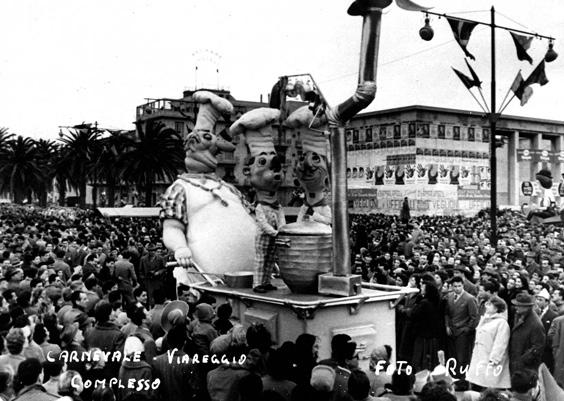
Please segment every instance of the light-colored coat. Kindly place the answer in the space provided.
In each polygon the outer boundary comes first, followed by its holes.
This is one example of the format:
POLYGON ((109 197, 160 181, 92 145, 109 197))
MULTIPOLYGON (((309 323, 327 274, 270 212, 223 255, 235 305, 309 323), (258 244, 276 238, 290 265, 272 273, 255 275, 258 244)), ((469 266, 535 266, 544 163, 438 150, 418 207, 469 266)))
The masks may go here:
POLYGON ((465 378, 470 382, 484 387, 493 388, 511 388, 510 379, 508 347, 510 336, 510 328, 504 315, 500 313, 492 314, 487 314, 482 317, 476 330, 476 337, 471 362, 465 378), (495 365, 488 366, 490 361, 495 365))
POLYGON ((548 334, 549 339, 548 341, 552 348, 555 363, 553 375, 556 380, 560 386, 564 386, 564 316, 559 316, 553 320, 553 321, 548 334))

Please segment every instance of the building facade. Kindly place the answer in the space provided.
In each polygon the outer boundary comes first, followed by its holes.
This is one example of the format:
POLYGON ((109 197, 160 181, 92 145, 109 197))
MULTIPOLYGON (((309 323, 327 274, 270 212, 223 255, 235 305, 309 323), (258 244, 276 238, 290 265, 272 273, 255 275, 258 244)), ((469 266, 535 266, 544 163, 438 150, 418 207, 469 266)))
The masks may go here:
MULTIPOLYGON (((404 198, 407 197, 413 214, 471 214, 489 206, 490 188, 489 143, 491 133, 486 115, 477 112, 422 106, 405 107, 360 114, 347 126, 349 207, 356 212, 398 213, 404 198)), ((497 194, 498 206, 518 206, 537 202, 538 189, 533 176, 542 168, 550 169, 554 180, 553 190, 559 203, 564 199, 562 176, 564 169, 564 122, 503 115, 497 123, 496 137, 497 175, 497 194), (532 194, 528 192, 528 182, 533 189, 532 194)))

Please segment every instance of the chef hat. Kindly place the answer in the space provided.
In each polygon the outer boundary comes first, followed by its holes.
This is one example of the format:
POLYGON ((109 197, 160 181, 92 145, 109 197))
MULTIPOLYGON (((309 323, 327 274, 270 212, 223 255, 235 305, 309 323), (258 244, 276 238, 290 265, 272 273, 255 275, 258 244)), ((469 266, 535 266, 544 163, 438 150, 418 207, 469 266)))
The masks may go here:
POLYGON ((285 126, 292 128, 300 128, 301 139, 304 152, 312 151, 320 155, 327 156, 328 150, 328 143, 327 136, 322 133, 309 128, 311 123, 312 128, 318 128, 323 125, 323 122, 318 119, 314 119, 314 114, 307 105, 297 109, 289 115, 285 122, 285 126))
POLYGON ((274 146, 272 124, 278 120, 281 112, 277 109, 267 108, 256 108, 242 115, 230 128, 231 137, 240 134, 244 134, 251 156, 257 156, 262 153, 267 153, 276 152, 274 146))
POLYGON ((193 94, 192 97, 194 101, 200 104, 195 124, 194 131, 203 130, 213 132, 216 122, 220 116, 233 114, 233 105, 228 100, 208 91, 198 91, 193 94))

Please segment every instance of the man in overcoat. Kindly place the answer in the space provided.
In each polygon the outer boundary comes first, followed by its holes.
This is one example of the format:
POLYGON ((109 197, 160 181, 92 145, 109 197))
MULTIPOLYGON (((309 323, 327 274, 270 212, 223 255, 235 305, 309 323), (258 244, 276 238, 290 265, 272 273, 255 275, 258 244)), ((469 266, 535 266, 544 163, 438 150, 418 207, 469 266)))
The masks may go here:
POLYGON ((515 308, 515 320, 512 328, 509 348, 510 368, 512 373, 518 370, 526 368, 528 369, 537 370, 541 363, 546 339, 544 328, 538 316, 533 310, 535 302, 532 296, 526 293, 519 293, 512 302, 515 308))

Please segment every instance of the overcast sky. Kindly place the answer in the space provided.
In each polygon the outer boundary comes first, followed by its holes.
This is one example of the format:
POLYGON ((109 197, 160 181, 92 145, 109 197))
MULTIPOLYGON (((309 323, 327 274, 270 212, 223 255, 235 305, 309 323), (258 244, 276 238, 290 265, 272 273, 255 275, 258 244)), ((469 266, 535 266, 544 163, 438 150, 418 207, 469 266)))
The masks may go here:
MULTIPOLYGON (((100 127, 132 129, 136 106, 144 103, 146 98, 180 98, 184 89, 203 86, 229 88, 236 99, 259 100, 260 94, 266 95, 279 76, 307 72, 312 74, 331 104, 336 104, 351 95, 356 85, 360 44, 361 18, 346 15, 349 0, 287 0, 283 1, 235 0, 190 1, 186 0, 102 0, 94 1, 66 0, 0 2, 0 125, 17 134, 34 137, 57 138, 58 126, 98 121, 100 127)), ((422 41, 417 33, 424 23, 424 14, 402 10, 394 3, 386 9, 382 20, 377 95, 369 111, 417 104, 475 110, 480 109, 449 67, 466 70, 463 52, 456 43, 446 19, 430 18, 436 35, 431 42, 422 41)), ((562 52, 564 37, 564 3, 560 0, 504 0, 498 1, 420 0, 418 4, 436 7, 432 10, 488 22, 491 3, 496 7, 498 24, 555 36, 555 50, 562 55, 545 69, 550 83, 542 87, 535 85, 532 99, 522 108, 516 99, 506 110, 506 114, 563 120, 564 58, 562 52)), ((534 66, 517 60, 513 43, 508 33, 497 30, 498 105, 521 67, 525 78, 534 66)), ((472 64, 483 82, 484 94, 489 103, 490 63, 490 34, 488 26, 477 26, 467 47, 477 58, 472 64)), ((535 65, 541 60, 548 44, 546 40, 534 40, 530 52, 535 65)))

